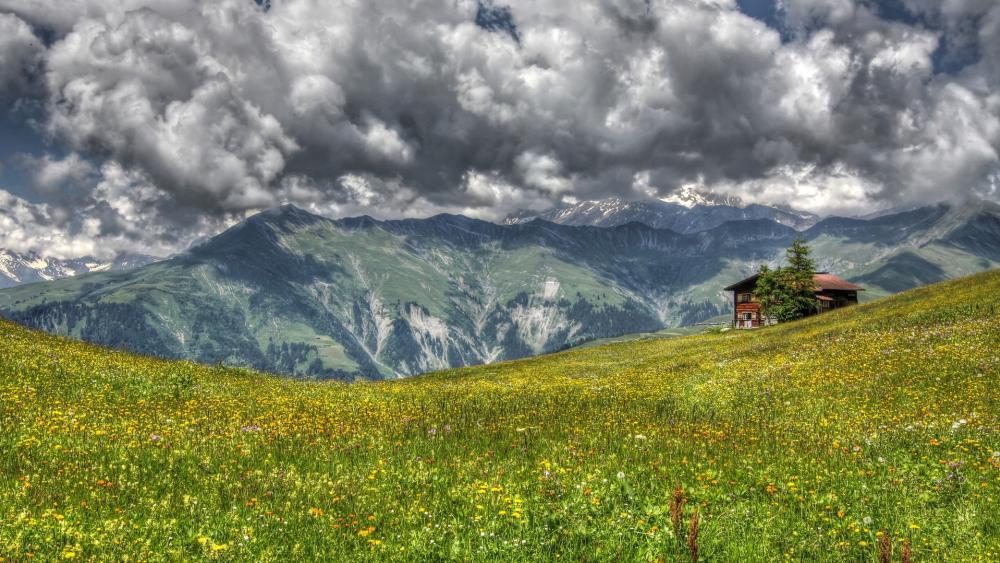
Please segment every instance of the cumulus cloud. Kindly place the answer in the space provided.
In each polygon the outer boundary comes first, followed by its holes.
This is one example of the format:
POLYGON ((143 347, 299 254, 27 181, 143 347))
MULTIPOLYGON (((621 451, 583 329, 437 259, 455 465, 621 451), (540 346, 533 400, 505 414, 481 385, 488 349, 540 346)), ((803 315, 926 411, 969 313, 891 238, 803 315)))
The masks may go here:
POLYGON ((145 8, 153 8, 162 13, 172 17, 176 17, 191 9, 194 4, 193 0, 75 0, 71 2, 28 0, 0 0, 0 10, 18 15, 35 25, 59 34, 65 34, 81 21, 103 17, 109 13, 124 12, 145 8))
POLYGON ((76 153, 72 153, 62 158, 58 158, 48 154, 38 157, 26 154, 21 157, 23 167, 29 171, 32 184, 36 190, 55 199, 61 200, 67 195, 79 189, 90 190, 88 184, 94 171, 93 165, 76 153))
POLYGON ((21 96, 32 93, 36 86, 36 79, 43 58, 44 48, 27 23, 14 14, 0 12, 0 104, 10 104, 21 96))
POLYGON ((574 4, 533 0, 429 0, 424 2, 285 0, 263 7, 251 0, 82 0, 0 0, 0 29, 10 28, 11 45, 35 45, 33 29, 47 37, 47 47, 9 51, 38 76, 46 133, 81 161, 41 157, 37 184, 58 187, 92 178, 86 200, 104 236, 161 244, 153 237, 201 231, 286 200, 328 214, 419 215, 447 210, 494 220, 520 208, 543 209, 559 202, 610 196, 649 197, 694 185, 764 203, 787 203, 821 213, 860 213, 897 204, 996 195, 1000 140, 1000 5, 991 0, 898 0, 895 15, 877 2, 854 0, 779 0, 780 31, 739 11, 736 0, 592 0, 574 4), (154 224, 145 237, 136 225, 154 224))
POLYGON ((47 255, 60 256, 68 254, 75 257, 86 255, 89 248, 83 247, 74 241, 76 237, 69 236, 67 232, 54 232, 51 226, 55 221, 48 205, 34 205, 0 188, 0 248, 10 249, 16 252, 44 251, 47 255))
POLYGON ((81 24, 51 48, 48 56, 49 132, 67 141, 73 148, 107 154, 126 165, 141 167, 162 188, 172 193, 180 202, 201 204, 210 209, 244 209, 275 204, 270 187, 284 169, 286 157, 298 148, 296 142, 285 133, 280 122, 247 98, 231 77, 240 72, 220 61, 203 33, 218 14, 207 14, 202 25, 189 27, 175 22, 148 8, 81 24))
MULTIPOLYGON (((158 256, 168 256, 188 246, 199 238, 216 233, 244 218, 246 214, 211 215, 202 213, 196 208, 186 208, 168 201, 170 196, 155 186, 144 173, 126 168, 114 161, 108 161, 97 172, 84 163, 82 167, 93 181, 91 190, 49 203, 31 202, 0 187, 0 247, 18 252, 31 252, 63 259, 88 256, 100 259, 110 259, 123 252, 146 253, 158 256)), ((61 160, 46 158, 38 162, 38 173, 55 181, 65 181, 74 174, 79 162, 73 155, 61 160)))

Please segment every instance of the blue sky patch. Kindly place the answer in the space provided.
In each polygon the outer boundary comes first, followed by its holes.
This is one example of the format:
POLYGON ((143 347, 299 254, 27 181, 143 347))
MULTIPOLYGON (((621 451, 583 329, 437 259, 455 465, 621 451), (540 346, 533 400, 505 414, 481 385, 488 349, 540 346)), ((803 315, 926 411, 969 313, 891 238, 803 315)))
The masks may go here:
POLYGON ((26 197, 30 195, 27 189, 28 183, 23 165, 19 160, 21 155, 28 155, 40 157, 46 153, 48 148, 39 133, 28 123, 28 116, 10 111, 0 111, 0 188, 20 197, 26 197))
POLYGON ((739 10, 744 14, 765 23, 769 27, 779 32, 783 43, 786 43, 794 39, 782 21, 782 11, 776 0, 737 0, 739 10))
POLYGON ((977 42, 972 38, 964 38, 951 35, 941 29, 938 23, 927 19, 920 14, 910 11, 902 0, 869 0, 868 5, 874 9, 880 18, 913 26, 921 26, 934 31, 945 32, 942 37, 937 50, 933 53, 932 58, 935 73, 942 73, 953 74, 978 61, 981 56, 977 42))
MULTIPOLYGON (((971 64, 977 63, 981 56, 977 42, 949 36, 944 34, 938 48, 932 56, 935 73, 955 74, 971 64)), ((782 11, 779 0, 737 0, 739 10, 746 15, 764 23, 781 34, 782 41, 786 43, 794 39, 793 35, 784 24, 782 11)), ((913 26, 920 26, 937 31, 943 31, 934 21, 929 21, 920 14, 914 12, 907 8, 903 0, 861 0, 883 20, 902 23, 913 26)), ((978 25, 970 25, 974 30, 978 25)), ((807 34, 813 30, 807 30, 807 34)))
POLYGON ((507 33, 515 42, 520 43, 520 36, 511 9, 507 6, 500 6, 494 5, 492 1, 487 0, 479 2, 475 18, 475 22, 479 27, 492 32, 507 33))

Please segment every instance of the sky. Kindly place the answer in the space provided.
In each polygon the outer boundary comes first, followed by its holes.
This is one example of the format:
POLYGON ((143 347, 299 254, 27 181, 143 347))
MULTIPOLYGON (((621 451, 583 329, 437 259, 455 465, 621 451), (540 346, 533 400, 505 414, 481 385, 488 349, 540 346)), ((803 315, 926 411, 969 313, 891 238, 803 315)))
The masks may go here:
POLYGON ((444 212, 497 221, 510 213, 614 196, 630 199, 665 197, 686 187, 739 197, 747 203, 781 204, 824 215, 859 215, 892 208, 972 198, 1000 200, 1000 2, 993 0, 379 0, 0 0, 0 248, 64 258, 134 252, 168 255, 259 210, 288 202, 327 216, 422 217, 444 212))

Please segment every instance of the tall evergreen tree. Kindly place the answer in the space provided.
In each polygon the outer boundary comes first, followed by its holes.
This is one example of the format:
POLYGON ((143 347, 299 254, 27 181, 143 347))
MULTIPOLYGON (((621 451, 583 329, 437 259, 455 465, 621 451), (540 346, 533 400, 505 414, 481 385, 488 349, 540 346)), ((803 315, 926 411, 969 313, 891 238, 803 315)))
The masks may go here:
POLYGON ((770 270, 766 265, 761 267, 754 292, 756 300, 761 304, 762 314, 765 319, 770 318, 780 321, 794 320, 815 312, 818 308, 813 277, 816 266, 810 255, 810 249, 803 239, 797 237, 786 251, 788 266, 770 270))
POLYGON ((786 258, 789 265, 784 269, 783 278, 790 291, 791 301, 789 305, 789 312, 795 319, 816 312, 818 308, 818 302, 815 296, 815 284, 813 279, 816 269, 815 263, 811 257, 811 250, 801 236, 796 238, 786 252, 786 258))

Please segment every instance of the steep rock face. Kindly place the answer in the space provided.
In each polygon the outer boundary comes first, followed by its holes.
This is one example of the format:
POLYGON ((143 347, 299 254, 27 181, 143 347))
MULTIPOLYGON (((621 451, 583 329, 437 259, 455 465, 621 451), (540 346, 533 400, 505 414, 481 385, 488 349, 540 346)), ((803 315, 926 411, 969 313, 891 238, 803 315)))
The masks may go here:
MULTIPOLYGON (((378 221, 365 217, 332 221, 288 206, 257 215, 176 257, 131 271, 92 274, 0 291, 0 309, 7 318, 53 332, 156 355, 251 367, 298 376, 341 379, 398 377, 449 367, 498 361, 558 350, 587 340, 692 323, 730 313, 730 297, 720 289, 766 263, 774 264, 798 231, 767 219, 729 221, 707 230, 684 234, 633 222, 609 228, 562 225, 541 221, 502 226, 448 214, 422 220, 378 221)), ((956 207, 931 207, 871 220, 827 219, 802 233, 813 244, 820 266, 864 283, 873 296, 998 265, 1000 215, 994 205, 956 207)))

